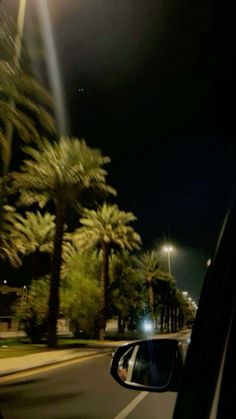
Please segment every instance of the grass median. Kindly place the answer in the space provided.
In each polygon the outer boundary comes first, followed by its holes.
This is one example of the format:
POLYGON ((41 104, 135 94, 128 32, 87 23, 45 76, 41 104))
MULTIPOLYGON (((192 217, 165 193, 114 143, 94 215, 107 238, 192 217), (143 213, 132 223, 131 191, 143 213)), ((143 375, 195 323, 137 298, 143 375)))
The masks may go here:
MULTIPOLYGON (((132 340, 141 339, 145 337, 143 334, 125 333, 121 335, 114 333, 109 333, 104 341, 93 339, 83 339, 68 337, 58 337, 58 344, 57 349, 83 348, 90 347, 99 347, 110 344, 112 345, 113 342, 122 341, 127 341, 132 340)), ((24 338, 13 338, 9 339, 5 338, 0 338, 0 359, 12 357, 17 357, 40 352, 51 351, 47 347, 46 341, 39 344, 32 344, 28 338, 24 338)))
POLYGON ((39 344, 35 345, 23 340, 13 338, 11 339, 1 339, 0 342, 0 359, 12 357, 17 357, 26 355, 34 353, 38 353, 47 350, 46 345, 44 344, 39 344))

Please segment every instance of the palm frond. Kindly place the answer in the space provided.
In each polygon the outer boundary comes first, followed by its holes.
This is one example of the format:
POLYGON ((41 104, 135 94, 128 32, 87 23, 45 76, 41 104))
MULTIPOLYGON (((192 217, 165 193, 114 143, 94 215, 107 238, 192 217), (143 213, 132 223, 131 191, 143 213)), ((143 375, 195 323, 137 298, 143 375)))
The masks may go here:
POLYGON ((75 231, 74 236, 75 241, 83 248, 90 248, 98 246, 105 243, 111 247, 116 247, 122 250, 128 249, 127 250, 131 251, 140 247, 141 243, 141 239, 139 234, 135 232, 133 228, 128 224, 131 222, 137 220, 133 213, 119 210, 118 205, 110 205, 105 203, 96 210, 85 209, 83 216, 80 220, 82 226, 75 231))
POLYGON ((24 254, 34 253, 37 250, 41 252, 52 252, 53 244, 53 240, 55 232, 55 216, 48 213, 46 213, 43 215, 38 211, 35 213, 27 211, 23 217, 20 213, 16 215, 11 234, 11 239, 15 241, 24 250, 24 254))
POLYGON ((31 203, 35 202, 35 199, 41 199, 43 194, 45 197, 45 202, 50 198, 64 203, 71 202, 79 202, 85 191, 91 191, 95 194, 99 191, 102 193, 115 193, 114 189, 106 184, 106 177, 107 173, 102 166, 108 162, 109 158, 102 156, 100 150, 92 149, 87 146, 85 142, 75 138, 62 137, 58 143, 49 141, 45 138, 35 147, 24 146, 23 150, 28 157, 24 161, 19 172, 15 172, 10 175, 11 181, 11 186, 10 191, 13 193, 20 191, 20 203, 26 202, 31 203))
POLYGON ((136 259, 137 266, 142 275, 148 279, 149 281, 157 279, 169 281, 170 281, 174 278, 167 272, 167 269, 166 264, 156 251, 150 251, 143 253, 141 256, 136 259))
POLYGON ((17 212, 15 208, 9 205, 3 205, 1 213, 1 220, 0 243, 0 257, 5 260, 9 261, 15 268, 21 265, 22 255, 22 249, 18 245, 11 235, 13 228, 14 223, 17 221, 17 212))

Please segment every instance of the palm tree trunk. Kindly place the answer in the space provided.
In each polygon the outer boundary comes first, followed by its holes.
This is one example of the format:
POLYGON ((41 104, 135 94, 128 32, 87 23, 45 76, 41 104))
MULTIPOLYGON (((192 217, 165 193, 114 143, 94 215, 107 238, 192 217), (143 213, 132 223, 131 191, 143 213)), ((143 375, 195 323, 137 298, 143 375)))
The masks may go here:
POLYGON ((105 335, 106 322, 108 314, 108 304, 109 298, 108 300, 109 288, 109 250, 108 246, 104 243, 102 245, 102 260, 101 281, 102 300, 99 321, 99 339, 104 339, 105 335))
POLYGON ((178 316, 178 309, 179 308, 175 307, 174 312, 174 325, 175 333, 178 329, 178 324, 177 320, 178 316))
POLYGON ((154 315, 154 295, 153 290, 152 283, 151 279, 147 278, 148 294, 148 301, 149 309, 149 313, 152 319, 153 319, 154 315))
POLYGON ((170 309, 169 296, 168 296, 166 308, 166 330, 168 334, 170 331, 170 309))
POLYGON ((184 325, 184 314, 182 310, 180 309, 179 308, 178 319, 178 327, 180 330, 183 329, 184 325))
POLYGON ((2 183, 0 186, 0 225, 1 227, 2 218, 2 214, 4 202, 4 200, 6 193, 6 186, 4 181, 4 177, 8 174, 10 165, 11 155, 11 149, 8 143, 6 138, 6 143, 2 146, 1 155, 2 164, 1 173, 0 175, 2 179, 1 178, 2 183))
POLYGON ((51 283, 49 301, 48 331, 48 347, 52 348, 57 346, 57 322, 59 311, 59 295, 60 279, 60 275, 62 255, 62 246, 64 227, 65 208, 61 203, 57 202, 56 205, 56 217, 55 222, 56 230, 55 228, 54 246, 52 259, 51 274, 51 283))
POLYGON ((37 248, 34 253, 32 255, 32 279, 38 279, 40 275, 39 272, 40 264, 40 252, 37 248))
POLYGON ((163 292, 162 291, 160 298, 160 332, 163 333, 164 331, 165 314, 165 304, 163 292))
MULTIPOLYGON (((8 120, 5 125, 5 141, 6 139, 4 146, 2 150, 2 171, 1 176, 3 177, 7 175, 9 171, 11 162, 12 154, 12 147, 13 135, 14 129, 12 123, 8 120)), ((10 106, 14 109, 15 109, 15 105, 13 100, 10 100, 10 106)))
POLYGON ((177 330, 175 330, 174 313, 174 307, 173 302, 171 302, 170 309, 170 314, 171 320, 170 318, 171 326, 171 333, 173 333, 177 330))
POLYGON ((160 332, 163 333, 164 331, 164 306, 162 302, 160 313, 160 332))

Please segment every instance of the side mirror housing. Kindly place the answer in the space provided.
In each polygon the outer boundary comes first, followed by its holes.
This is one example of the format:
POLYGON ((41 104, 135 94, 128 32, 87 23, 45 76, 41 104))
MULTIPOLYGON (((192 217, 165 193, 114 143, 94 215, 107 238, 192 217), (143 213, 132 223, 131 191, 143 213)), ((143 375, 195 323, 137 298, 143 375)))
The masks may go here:
POLYGON ((172 391, 178 391, 179 385, 181 380, 183 367, 183 352, 181 342, 171 339, 148 339, 120 346, 113 355, 110 372, 113 378, 121 385, 127 388, 134 389, 141 391, 159 392, 172 391))

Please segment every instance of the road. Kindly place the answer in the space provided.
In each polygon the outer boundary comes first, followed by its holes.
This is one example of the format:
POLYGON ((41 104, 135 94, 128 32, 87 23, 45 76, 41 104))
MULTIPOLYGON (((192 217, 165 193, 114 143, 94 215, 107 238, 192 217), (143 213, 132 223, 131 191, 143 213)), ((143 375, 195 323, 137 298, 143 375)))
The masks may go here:
POLYGON ((111 354, 104 354, 87 360, 74 361, 62 367, 45 368, 43 372, 27 374, 22 374, 20 378, 5 382, 0 388, 0 404, 4 419, 101 419, 144 419, 171 419, 176 397, 175 393, 148 393, 125 389, 115 382, 110 375, 109 368, 111 354))

